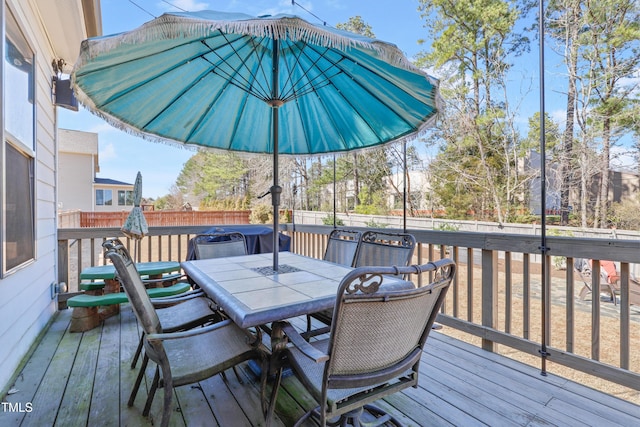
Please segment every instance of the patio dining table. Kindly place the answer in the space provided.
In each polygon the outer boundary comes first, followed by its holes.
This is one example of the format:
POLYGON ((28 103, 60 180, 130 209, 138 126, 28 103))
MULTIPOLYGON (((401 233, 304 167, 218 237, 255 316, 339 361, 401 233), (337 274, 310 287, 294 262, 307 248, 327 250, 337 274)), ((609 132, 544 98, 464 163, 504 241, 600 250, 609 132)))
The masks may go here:
MULTIPOLYGON (((280 256, 280 265, 277 273, 272 270, 272 254, 255 254, 243 256, 185 261, 181 263, 183 269, 204 291, 209 297, 215 301, 236 324, 243 328, 262 326, 273 322, 316 312, 334 307, 337 291, 342 278, 353 268, 284 251, 280 256)), ((384 285, 387 289, 404 289, 415 286, 412 282, 389 276, 384 285)))

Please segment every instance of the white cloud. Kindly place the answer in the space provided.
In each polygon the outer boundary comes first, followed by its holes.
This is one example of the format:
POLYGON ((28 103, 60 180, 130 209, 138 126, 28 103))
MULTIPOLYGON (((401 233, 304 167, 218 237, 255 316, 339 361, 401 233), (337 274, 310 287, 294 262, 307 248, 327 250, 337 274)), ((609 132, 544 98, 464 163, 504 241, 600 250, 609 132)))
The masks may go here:
POLYGON ((105 122, 97 122, 86 131, 88 132, 99 133, 114 132, 118 130, 114 127, 105 122))
POLYGON ((566 121, 566 110, 558 109, 552 111, 550 115, 553 121, 559 124, 563 128, 566 121))
POLYGON ((201 2, 196 0, 169 0, 166 2, 159 2, 158 7, 164 10, 176 10, 196 11, 210 9, 209 3, 205 2, 201 2))
POLYGON ((625 146, 611 146, 610 156, 611 168, 618 170, 637 171, 637 167, 638 167, 635 155, 635 151, 625 146))
POLYGON ((115 147, 112 143, 107 143, 99 152, 99 158, 101 162, 103 161, 107 161, 112 160, 117 158, 117 155, 115 147))

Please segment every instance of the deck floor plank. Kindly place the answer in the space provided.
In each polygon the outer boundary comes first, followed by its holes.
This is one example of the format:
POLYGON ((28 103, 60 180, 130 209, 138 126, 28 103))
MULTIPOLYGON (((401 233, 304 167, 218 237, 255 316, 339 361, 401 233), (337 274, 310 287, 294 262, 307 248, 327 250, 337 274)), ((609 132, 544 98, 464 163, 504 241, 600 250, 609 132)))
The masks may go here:
MULTIPOLYGON (((221 375, 216 375, 208 379, 200 382, 200 386, 207 399, 212 410, 220 426, 242 426, 251 425, 246 415, 227 386, 221 375)), ((226 374, 228 381, 237 381, 233 373, 230 369, 226 374)))
MULTIPOLYGON (((429 338, 420 372, 420 382, 417 388, 410 388, 379 401, 377 405, 397 416, 409 426, 548 426, 552 425, 609 426, 636 426, 640 406, 586 387, 555 375, 541 376, 538 369, 470 345, 435 331, 429 338)), ((135 369, 130 369, 130 361, 139 339, 139 326, 129 305, 124 304, 120 315, 108 319, 99 327, 83 333, 68 333, 70 310, 64 311, 56 316, 14 383, 17 393, 6 397, 7 402, 33 404, 31 412, 1 411, 0 426, 121 426, 146 427, 158 423, 161 412, 163 390, 159 390, 153 404, 151 417, 142 417, 142 411, 155 366, 149 366, 134 406, 128 409, 127 401, 140 365, 135 369)), ((245 363, 238 368, 242 382, 229 369, 226 381, 219 375, 194 385, 175 388, 174 410, 170 426, 264 426, 260 403, 259 382, 245 363)), ((273 426, 289 426, 315 403, 293 374, 283 379, 273 426)), ((292 321, 296 327, 306 327, 305 319, 299 318, 292 321)), ((316 422, 306 421, 304 427, 315 426, 316 422)))
MULTIPOLYGON (((77 399, 77 396, 92 396, 98 358, 102 328, 95 328, 82 334, 82 337, 72 367, 67 383, 66 388, 74 391, 74 394, 65 392, 61 401, 59 411, 54 425, 62 427, 79 427, 87 424, 88 420, 91 403, 91 398, 77 399)), ((99 383, 95 386, 100 387, 99 383)))
MULTIPOLYGON (((61 316, 57 314, 52 320, 46 333, 41 337, 41 341, 33 351, 13 385, 16 392, 5 397, 5 401, 13 404, 25 406, 27 402, 33 403, 36 393, 57 350, 63 337, 67 331, 70 321, 70 316, 61 316)), ((0 413, 0 417, 3 421, 0 425, 15 426, 20 425, 28 412, 22 411, 16 411, 6 412, 4 411, 0 413)))
POLYGON ((33 410, 25 414, 22 425, 54 425, 57 414, 67 388, 67 384, 83 334, 72 334, 67 332, 63 336, 58 346, 36 391, 32 402, 33 406, 33 410))
POLYGON ((88 420, 88 425, 99 425, 105 427, 117 427, 120 423, 120 399, 114 397, 120 394, 120 317, 114 316, 105 320, 101 331, 102 335, 98 353, 93 392, 91 396, 91 408, 88 420))
POLYGON ((130 369, 130 364, 137 345, 139 341, 138 328, 137 321, 132 310, 128 309, 123 310, 121 306, 120 321, 120 350, 119 373, 120 383, 119 392, 120 398, 119 403, 120 425, 137 427, 149 425, 149 420, 142 416, 142 411, 147 394, 146 383, 143 382, 138 393, 134 406, 129 407, 127 403, 142 361, 142 356, 135 369, 130 369))
POLYGON ((493 370, 490 362, 483 365, 476 362, 465 360, 450 352, 442 351, 438 370, 427 367, 421 370, 421 384, 429 384, 433 379, 458 389, 468 385, 464 394, 485 405, 497 412, 504 412, 507 417, 525 425, 537 416, 543 419, 569 422, 573 420, 561 412, 556 412, 550 409, 547 405, 552 396, 526 384, 518 383, 512 379, 502 370, 493 370), (496 398, 500 402, 506 402, 500 407, 495 407, 496 398), (493 390, 492 396, 487 396, 485 390, 493 390), (453 380, 460 383, 452 384, 453 380))

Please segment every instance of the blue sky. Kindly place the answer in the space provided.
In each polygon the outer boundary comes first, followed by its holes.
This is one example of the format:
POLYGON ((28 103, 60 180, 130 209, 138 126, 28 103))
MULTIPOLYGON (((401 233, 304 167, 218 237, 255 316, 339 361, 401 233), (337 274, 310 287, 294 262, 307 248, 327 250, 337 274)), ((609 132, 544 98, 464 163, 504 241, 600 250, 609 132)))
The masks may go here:
MULTIPOLYGON (((167 11, 184 10, 192 11, 206 9, 241 12, 256 16, 280 13, 293 13, 313 22, 319 22, 309 11, 330 25, 345 22, 352 16, 360 15, 372 28, 377 38, 395 44, 410 58, 424 48, 416 42, 429 36, 417 11, 418 0, 301 0, 297 2, 305 8, 293 6, 291 0, 210 0, 206 1, 190 0, 102 0, 103 33, 107 35, 133 29, 167 11)), ((193 151, 172 146, 149 142, 131 136, 112 127, 80 106, 79 113, 59 108, 59 127, 99 133, 99 172, 98 176, 133 183, 137 172, 141 171, 143 178, 143 196, 156 198, 168 194, 185 162, 193 155, 193 151)), ((538 66, 537 41, 535 41, 530 56, 521 62, 528 65, 513 73, 513 87, 522 93, 523 104, 522 108, 523 124, 534 111, 539 111, 538 90, 538 66)), ((547 58, 547 112, 554 115, 554 107, 548 104, 551 99, 560 95, 562 88, 553 86, 553 77, 557 72, 553 71, 552 58, 547 58)))

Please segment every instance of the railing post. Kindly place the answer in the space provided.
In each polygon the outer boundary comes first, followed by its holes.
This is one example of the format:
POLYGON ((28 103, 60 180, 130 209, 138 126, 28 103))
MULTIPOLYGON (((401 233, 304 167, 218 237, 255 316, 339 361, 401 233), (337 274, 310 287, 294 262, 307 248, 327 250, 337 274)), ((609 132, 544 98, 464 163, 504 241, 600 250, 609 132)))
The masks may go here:
POLYGON ((57 269, 57 279, 58 283, 69 283, 69 279, 68 275, 69 271, 69 262, 68 264, 69 256, 69 240, 58 240, 58 248, 57 252, 58 256, 57 269))
MULTIPOLYGON (((497 251, 483 249, 482 252, 482 308, 482 326, 494 329, 497 327, 498 303, 497 293, 498 279, 498 255, 497 251)), ((482 338, 482 349, 493 352, 495 345, 492 341, 482 338)))

